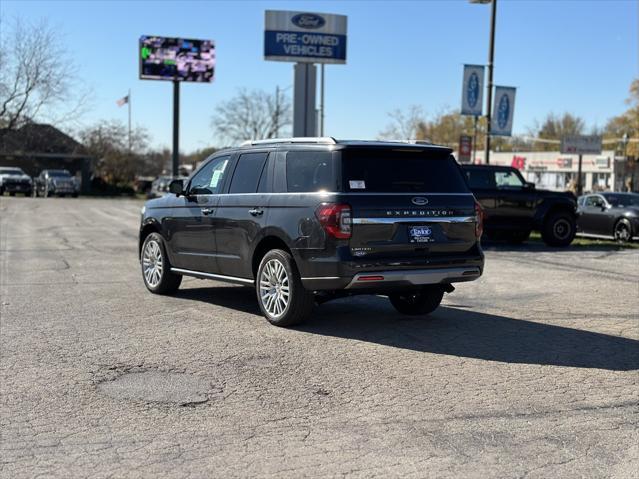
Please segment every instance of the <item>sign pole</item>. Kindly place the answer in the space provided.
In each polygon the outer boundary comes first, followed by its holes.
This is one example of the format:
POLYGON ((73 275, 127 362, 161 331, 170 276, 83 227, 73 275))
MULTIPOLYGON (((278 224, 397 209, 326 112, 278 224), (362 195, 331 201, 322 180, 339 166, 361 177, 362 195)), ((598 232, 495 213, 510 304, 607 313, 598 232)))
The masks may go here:
POLYGON ((577 189, 577 196, 581 196, 583 192, 582 175, 582 154, 579 154, 578 161, 578 168, 577 189))
POLYGON ((325 65, 323 62, 321 65, 321 76, 320 97, 321 105, 320 109, 321 113, 320 118, 320 135, 318 136, 324 137, 324 113, 325 107, 324 98, 325 76, 325 65))
POLYGON ((487 120, 485 140, 485 163, 490 164, 491 117, 492 101, 493 75, 494 49, 495 26, 496 18, 496 6, 497 0, 492 0, 491 5, 491 24, 489 50, 488 73, 487 98, 487 111, 486 120, 487 120))
POLYGON ((472 163, 475 164, 476 158, 476 149, 477 133, 477 129, 478 117, 474 115, 473 135, 473 148, 472 159, 472 163))
POLYGON ((173 140, 172 163, 172 174, 175 178, 178 176, 179 162, 179 114, 180 92, 180 82, 174 79, 173 82, 173 140))

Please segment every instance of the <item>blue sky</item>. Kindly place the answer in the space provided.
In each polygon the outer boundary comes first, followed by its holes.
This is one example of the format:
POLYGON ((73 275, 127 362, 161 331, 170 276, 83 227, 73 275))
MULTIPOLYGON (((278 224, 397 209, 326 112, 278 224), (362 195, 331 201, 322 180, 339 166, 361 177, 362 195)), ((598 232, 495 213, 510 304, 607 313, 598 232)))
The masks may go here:
MULTIPOLYGON (((490 6, 461 1, 312 1, 304 2, 194 1, 22 1, 2 0, 0 10, 3 22, 17 16, 33 22, 46 17, 60 33, 60 39, 78 65, 81 78, 95 91, 91 110, 80 120, 86 125, 101 119, 126 119, 126 108, 117 108, 115 101, 132 89, 133 124, 148 128, 155 146, 171 146, 172 107, 171 82, 138 80, 137 40, 143 34, 215 39, 217 47, 217 69, 214 84, 185 84, 181 90, 181 149, 187 151, 217 144, 209 123, 216 105, 232 96, 241 87, 275 90, 276 84, 283 88, 292 84, 293 64, 263 61, 264 9, 300 10, 348 15, 348 65, 329 65, 326 69, 326 133, 340 138, 374 138, 388 123, 387 112, 418 103, 428 114, 459 107, 463 63, 481 64, 487 61, 490 6)), ((514 133, 522 133, 549 112, 570 112, 582 116, 589 126, 603 126, 607 119, 624 111, 630 82, 638 75, 638 1, 499 0, 498 6, 495 53, 495 84, 518 87, 514 120, 514 133)))

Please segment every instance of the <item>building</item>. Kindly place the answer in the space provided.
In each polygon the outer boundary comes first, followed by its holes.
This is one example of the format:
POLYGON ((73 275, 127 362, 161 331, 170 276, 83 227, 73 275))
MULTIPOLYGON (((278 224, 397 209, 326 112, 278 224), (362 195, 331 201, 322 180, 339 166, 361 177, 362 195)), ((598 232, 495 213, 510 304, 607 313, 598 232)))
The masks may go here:
MULTIPOLYGON (((526 180, 534 183, 540 188, 559 191, 576 190, 578 170, 579 155, 569 154, 563 154, 558 151, 552 152, 490 152, 490 163, 494 165, 511 166, 518 168, 526 180)), ((598 155, 582 155, 582 183, 584 192, 599 191, 626 191, 628 184, 632 181, 632 189, 636 192, 639 188, 637 166, 635 162, 616 157, 613 150, 606 150, 598 155)), ((476 151, 476 163, 484 164, 484 151, 476 151)))
POLYGON ((92 172, 94 163, 93 158, 89 156, 82 145, 74 139, 51 125, 30 123, 16 130, 0 130, 0 166, 14 166, 23 169, 29 176, 36 177, 43 169, 66 169, 81 180, 81 193, 86 193, 90 188, 92 172))

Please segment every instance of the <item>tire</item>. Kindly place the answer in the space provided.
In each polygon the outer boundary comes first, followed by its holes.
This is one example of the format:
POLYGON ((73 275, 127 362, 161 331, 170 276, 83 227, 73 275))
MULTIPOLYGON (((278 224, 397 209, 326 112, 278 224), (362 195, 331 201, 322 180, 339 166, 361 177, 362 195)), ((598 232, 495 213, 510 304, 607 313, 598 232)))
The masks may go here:
POLYGON ((613 231, 613 235, 615 240, 620 243, 624 243, 629 242, 632 238, 632 228, 630 222, 626 219, 623 218, 618 220, 615 224, 613 231))
POLYGON ((301 323, 310 316, 314 305, 314 296, 312 292, 306 290, 302 284, 298 270, 292 257, 288 252, 276 248, 267 252, 261 261, 258 270, 255 284, 258 303, 263 314, 271 324, 284 327, 301 323))
POLYGON ((442 300, 444 292, 443 288, 439 286, 424 287, 421 291, 415 291, 403 293, 398 293, 389 295, 389 299, 391 303, 398 312, 407 315, 427 315, 435 310, 440 304, 442 300))
POLYGON ((146 238, 143 244, 140 259, 143 281, 149 291, 155 294, 167 295, 173 293, 178 290, 182 280, 182 275, 176 274, 170 271, 171 266, 166 251, 163 239, 159 233, 151 233, 146 238))
POLYGON ((556 212, 549 215, 544 222, 541 233, 543 241, 550 246, 564 247, 570 245, 575 236, 576 230, 576 223, 573 216, 566 212, 556 212))
POLYGON ((529 238, 531 232, 529 231, 516 231, 508 234, 507 239, 510 244, 521 244, 527 241, 529 238))

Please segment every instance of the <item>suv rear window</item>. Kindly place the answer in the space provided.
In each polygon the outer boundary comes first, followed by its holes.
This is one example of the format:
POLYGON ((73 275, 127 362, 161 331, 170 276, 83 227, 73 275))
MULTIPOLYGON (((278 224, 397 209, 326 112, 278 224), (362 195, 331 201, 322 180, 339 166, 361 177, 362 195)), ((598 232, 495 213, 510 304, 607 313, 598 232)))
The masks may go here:
POLYGON ((286 160, 287 192, 300 192, 337 191, 337 184, 333 156, 331 152, 323 151, 318 152, 306 151, 292 151, 287 153, 286 160))
POLYGON ((343 191, 350 192, 397 192, 468 193, 468 188, 456 161, 447 153, 422 151, 374 150, 351 151, 345 150, 342 154, 342 165, 343 191))

